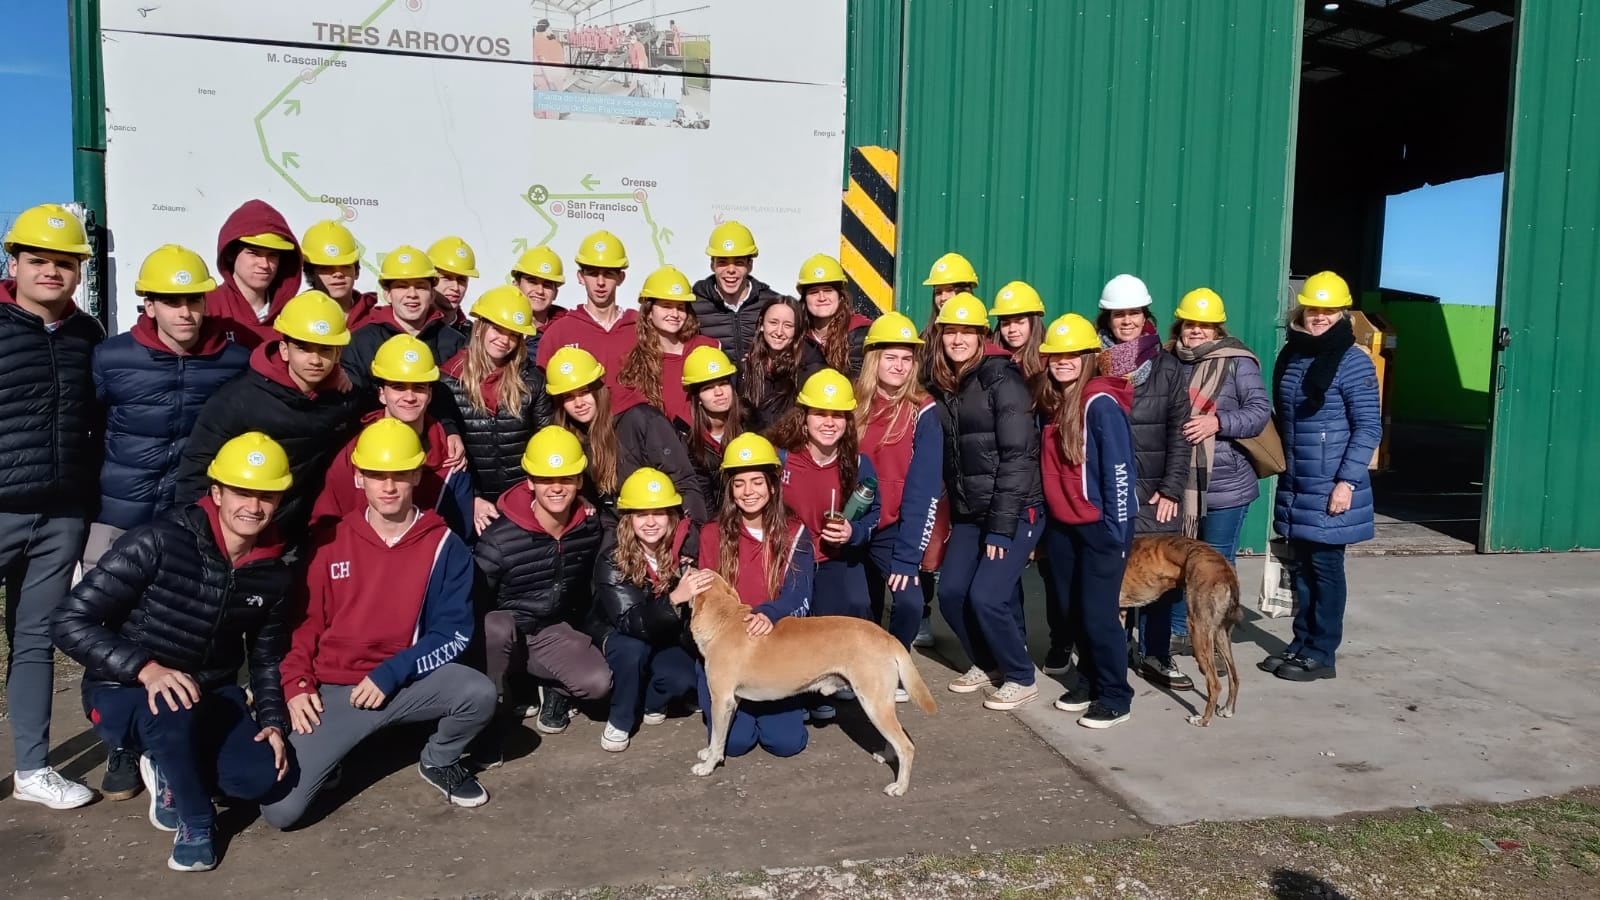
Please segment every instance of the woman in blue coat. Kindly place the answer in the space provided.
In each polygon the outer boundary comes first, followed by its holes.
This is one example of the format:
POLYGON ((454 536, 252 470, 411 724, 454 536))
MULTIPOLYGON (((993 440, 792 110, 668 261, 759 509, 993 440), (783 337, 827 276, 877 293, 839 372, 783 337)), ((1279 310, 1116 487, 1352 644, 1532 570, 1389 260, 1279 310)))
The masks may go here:
POLYGON ((1274 531, 1289 539, 1295 556, 1294 577, 1297 607, 1293 640, 1282 654, 1268 657, 1258 667, 1288 681, 1308 681, 1336 677, 1335 655, 1341 641, 1347 590, 1344 569, 1345 547, 1374 536, 1374 503, 1368 467, 1381 439, 1382 427, 1375 367, 1369 356, 1357 346, 1346 310, 1353 302, 1347 283, 1331 271, 1309 277, 1297 298, 1300 305, 1289 324, 1287 341, 1274 370, 1276 410, 1288 468, 1280 478, 1275 504, 1274 531))

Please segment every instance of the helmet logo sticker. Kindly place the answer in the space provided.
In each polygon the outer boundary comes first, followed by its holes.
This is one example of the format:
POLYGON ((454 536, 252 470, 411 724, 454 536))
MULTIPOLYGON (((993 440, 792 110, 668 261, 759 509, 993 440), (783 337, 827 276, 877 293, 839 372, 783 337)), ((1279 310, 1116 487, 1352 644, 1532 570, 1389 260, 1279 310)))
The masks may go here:
POLYGON ((819 278, 825 276, 825 269, 821 267, 818 267, 813 270, 813 276, 819 278))
POLYGON ((592 249, 596 252, 604 252, 607 248, 605 241, 596 241, 593 245, 592 249))
POLYGON ((265 466, 266 460, 265 454, 257 450, 247 454, 246 461, 250 466, 257 467, 265 466))
POLYGON ((743 448, 739 454, 739 459, 742 461, 747 461, 752 460, 753 454, 750 448, 743 448))
POLYGON ((674 295, 681 295, 683 292, 683 286, 677 282, 671 285, 669 292, 674 295))
POLYGON ((340 248, 334 244, 331 243, 324 245, 323 250, 325 254, 330 257, 338 256, 340 248))
POLYGON ((1320 289, 1315 292, 1315 298, 1320 301, 1327 301, 1331 295, 1327 289, 1320 289))
POLYGON ((1068 334, 1069 330, 1067 326, 1063 324, 1059 326, 1055 329, 1056 334, 1059 335, 1064 336, 1068 334))
POLYGON ((564 457, 558 453, 553 453, 548 457, 547 462, 550 467, 561 467, 564 463, 564 457))
POLYGON ((963 306, 955 310, 955 317, 963 320, 969 318, 969 310, 963 306))
POLYGON ((560 365, 559 368, 560 373, 564 375, 571 375, 573 372, 573 365, 569 362, 565 362, 560 365))
POLYGON ((1002 293, 1001 298, 1007 300, 1012 299, 1013 295, 1013 291, 1011 289, 1007 289, 1002 293))
POLYGON ((1196 307, 1200 309, 1206 309, 1209 305, 1209 301, 1204 298, 1200 298, 1196 300, 1196 307))
POLYGON ((310 330, 317 335, 325 335, 329 334, 331 327, 327 321, 323 320, 316 320, 310 324, 310 330))
POLYGON ((831 398, 837 394, 837 387, 832 384, 827 384, 822 387, 822 391, 824 395, 831 398))
POLYGON ((713 373, 720 371, 720 363, 715 361, 710 361, 707 365, 707 371, 713 373))
POLYGON ((63 229, 65 226, 65 220, 59 217, 48 217, 47 222, 48 226, 54 229, 63 229))
POLYGON ((549 274, 552 270, 550 263, 546 262, 540 264, 539 268, 539 272, 549 274))
POLYGON ((187 285, 191 283, 192 279, 192 275, 186 270, 178 270, 173 277, 174 284, 183 285, 187 285))
POLYGON ((468 252, 465 246, 458 246, 454 251, 456 258, 464 260, 468 258, 468 252))
POLYGON ((408 350, 404 352, 403 357, 404 361, 408 363, 414 363, 418 362, 420 358, 418 353, 414 350, 408 350))
POLYGON ((935 267, 935 270, 939 272, 944 272, 947 268, 947 263, 943 262, 938 262, 935 267))
POLYGON ((900 333, 902 337, 908 338, 913 336, 913 329, 907 326, 901 326, 900 333))
POLYGON ((412 260, 412 256, 408 253, 402 253, 397 255, 397 261, 402 264, 409 264, 412 260))
POLYGON ((725 239, 722 245, 724 250, 731 251, 735 248, 735 242, 731 239, 725 239))
POLYGON ((647 490, 652 493, 661 492, 663 488, 660 482, 652 480, 653 481, 648 482, 646 486, 647 490))
POLYGON ((526 315, 520 311, 514 311, 511 315, 513 322, 518 325, 522 325, 526 324, 526 315))

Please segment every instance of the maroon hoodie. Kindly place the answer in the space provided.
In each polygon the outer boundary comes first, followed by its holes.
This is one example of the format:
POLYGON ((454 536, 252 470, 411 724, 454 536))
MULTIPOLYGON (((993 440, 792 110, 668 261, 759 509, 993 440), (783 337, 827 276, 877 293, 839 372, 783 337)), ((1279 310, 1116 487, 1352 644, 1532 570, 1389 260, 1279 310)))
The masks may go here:
POLYGON ((549 536, 558 540, 577 529, 588 517, 595 514, 596 510, 579 496, 573 500, 572 516, 560 535, 552 535, 539 521, 533 509, 534 499, 530 483, 524 479, 504 492, 495 505, 499 512, 524 531, 549 536))
MULTIPOLYGON (((297 391, 302 391, 289 372, 287 362, 278 351, 279 341, 274 341, 261 344, 252 351, 250 362, 251 369, 271 381, 297 391)), ((352 384, 342 368, 335 364, 331 374, 314 390, 306 393, 307 397, 315 398, 322 389, 331 390, 337 393, 346 393, 352 389, 352 384)))
MULTIPOLYGON (((237 569, 252 562, 265 559, 275 559, 281 557, 286 550, 275 525, 270 525, 259 534, 253 547, 237 563, 229 562, 233 569, 237 569)), ((196 502, 207 516, 212 536, 225 559, 227 558, 227 545, 220 521, 220 509, 208 493, 196 502)))
POLYGON ((154 351, 181 356, 214 356, 227 347, 227 327, 223 321, 209 317, 202 320, 196 344, 188 351, 175 351, 162 340, 153 319, 146 315, 141 315, 129 332, 138 344, 154 351))
POLYGON ((207 295, 207 315, 231 321, 231 340, 251 348, 280 337, 270 324, 288 301, 299 293, 301 285, 302 259, 297 240, 284 218, 276 209, 258 198, 245 203, 230 215, 220 230, 217 245, 218 287, 207 295), (233 266, 241 247, 240 238, 261 233, 275 234, 295 244, 295 249, 282 252, 276 277, 269 289, 269 312, 265 322, 259 321, 253 308, 233 282, 233 266))
POLYGON ((578 347, 593 355, 604 368, 604 382, 608 387, 616 388, 625 357, 637 339, 637 312, 631 309, 622 311, 609 331, 592 318, 586 303, 558 319, 553 318, 550 325, 540 336, 535 363, 542 369, 547 367, 551 356, 560 348, 568 346, 578 347))

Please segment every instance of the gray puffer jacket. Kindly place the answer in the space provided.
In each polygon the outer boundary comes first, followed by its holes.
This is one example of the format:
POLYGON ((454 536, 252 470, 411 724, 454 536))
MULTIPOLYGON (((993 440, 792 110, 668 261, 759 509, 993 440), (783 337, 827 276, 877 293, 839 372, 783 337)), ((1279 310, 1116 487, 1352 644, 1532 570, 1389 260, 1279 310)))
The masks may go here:
MULTIPOLYGON (((1247 357, 1235 357, 1227 361, 1227 370, 1216 398, 1216 413, 1219 425, 1211 474, 1206 493, 1205 505, 1208 510, 1224 509, 1248 505, 1259 497, 1259 482, 1250 460, 1238 446, 1235 439, 1257 436, 1264 430, 1271 416, 1271 407, 1259 362, 1247 357)), ((1191 383, 1197 363, 1183 363, 1185 384, 1191 383)))

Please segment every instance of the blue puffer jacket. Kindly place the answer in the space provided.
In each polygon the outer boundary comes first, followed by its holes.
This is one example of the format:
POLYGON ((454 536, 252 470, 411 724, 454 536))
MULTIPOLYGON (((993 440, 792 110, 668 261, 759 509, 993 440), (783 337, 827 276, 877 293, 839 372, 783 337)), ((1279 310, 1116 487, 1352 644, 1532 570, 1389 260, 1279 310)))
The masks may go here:
POLYGON ((249 363, 250 351, 223 338, 220 319, 206 319, 195 352, 180 357, 159 341, 151 319, 142 316, 131 332, 112 337, 96 348, 93 359, 93 377, 97 395, 107 410, 105 438, 106 450, 100 479, 101 509, 97 521, 126 530, 153 521, 159 513, 172 508, 180 459, 201 407, 220 385, 242 372, 249 363))
POLYGON ((1368 466, 1381 439, 1382 425, 1375 367, 1369 356, 1357 346, 1346 350, 1321 409, 1309 415, 1302 408, 1306 398, 1301 383, 1314 357, 1296 354, 1289 358, 1275 393, 1277 422, 1286 454, 1287 470, 1279 479, 1275 505, 1274 530, 1285 537, 1328 544, 1345 545, 1368 540, 1374 537, 1374 502, 1368 466), (1336 517, 1327 512, 1327 503, 1337 480, 1355 484, 1351 509, 1336 517))
MULTIPOLYGON (((1236 444, 1236 439, 1257 436, 1265 429, 1272 411, 1260 365, 1255 359, 1236 356, 1229 361, 1229 371, 1219 389, 1215 401, 1219 427, 1205 501, 1207 511, 1248 505, 1259 497, 1259 482, 1251 462, 1236 444)), ((1192 383, 1196 363, 1183 363, 1185 383, 1192 383)))

